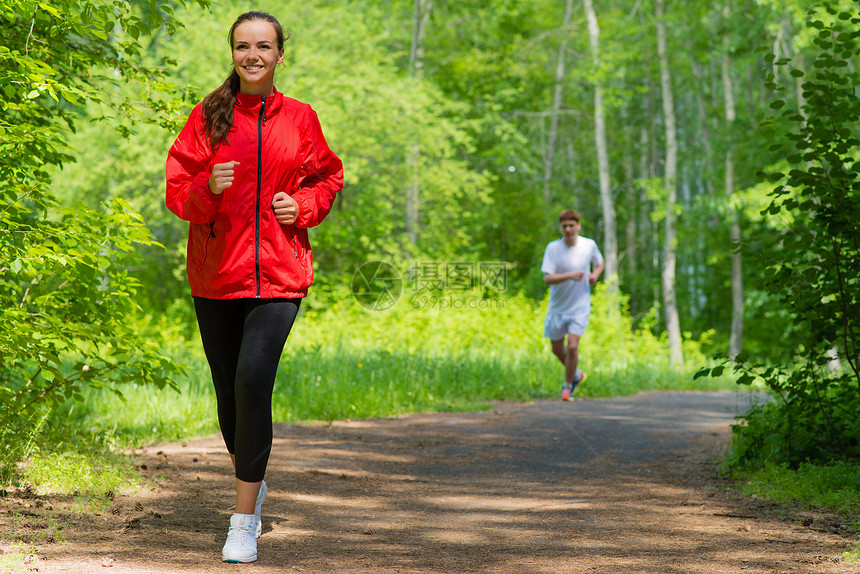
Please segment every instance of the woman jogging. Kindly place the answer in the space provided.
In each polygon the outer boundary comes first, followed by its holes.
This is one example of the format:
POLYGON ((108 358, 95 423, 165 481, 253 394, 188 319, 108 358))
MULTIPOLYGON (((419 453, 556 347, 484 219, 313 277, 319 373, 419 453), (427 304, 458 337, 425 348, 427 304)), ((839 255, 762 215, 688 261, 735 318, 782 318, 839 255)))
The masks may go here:
POLYGON ((324 220, 343 184, 342 162, 328 147, 312 107, 285 96, 274 87, 275 67, 283 62, 285 37, 277 19, 260 11, 241 14, 229 31, 233 69, 227 80, 195 107, 168 154, 166 203, 172 212, 190 224, 187 254, 187 272, 201 336, 214 383, 221 432, 236 471, 236 501, 221 559, 228 562, 254 562, 257 557, 257 539, 261 533, 261 506, 267 492, 264 476, 272 444, 272 393, 279 360, 302 299, 313 279, 312 256, 307 230, 324 220))

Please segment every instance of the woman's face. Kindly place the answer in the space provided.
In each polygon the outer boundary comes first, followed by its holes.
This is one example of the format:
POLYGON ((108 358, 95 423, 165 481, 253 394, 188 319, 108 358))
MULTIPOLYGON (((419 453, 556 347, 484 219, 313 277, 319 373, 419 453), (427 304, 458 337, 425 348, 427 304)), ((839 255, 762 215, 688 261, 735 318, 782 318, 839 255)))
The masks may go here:
POLYGON ((258 96, 266 96, 272 93, 276 65, 283 61, 283 50, 279 50, 275 28, 268 22, 264 20, 249 20, 237 26, 233 33, 233 48, 232 52, 234 68, 240 79, 240 92, 247 95, 258 96))

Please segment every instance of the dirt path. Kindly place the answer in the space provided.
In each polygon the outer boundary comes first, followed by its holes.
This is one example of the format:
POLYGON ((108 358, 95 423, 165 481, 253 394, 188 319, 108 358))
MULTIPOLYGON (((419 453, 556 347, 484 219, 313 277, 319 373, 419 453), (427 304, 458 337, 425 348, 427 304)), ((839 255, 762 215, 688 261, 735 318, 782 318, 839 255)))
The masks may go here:
POLYGON ((777 516, 772 509, 741 501, 716 475, 715 461, 725 444, 735 411, 746 408, 750 396, 727 393, 649 393, 623 399, 499 403, 489 412, 409 415, 395 419, 336 422, 332 425, 278 426, 267 479, 271 490, 263 512, 264 535, 259 542, 259 561, 248 565, 222 564, 219 559, 232 501, 229 464, 219 437, 147 449, 140 457, 155 488, 115 500, 112 511, 64 528, 65 543, 37 544, 41 558, 30 567, 43 573, 277 573, 512 573, 836 573, 860 571, 839 558, 855 541, 844 528, 816 515, 797 522, 777 516))

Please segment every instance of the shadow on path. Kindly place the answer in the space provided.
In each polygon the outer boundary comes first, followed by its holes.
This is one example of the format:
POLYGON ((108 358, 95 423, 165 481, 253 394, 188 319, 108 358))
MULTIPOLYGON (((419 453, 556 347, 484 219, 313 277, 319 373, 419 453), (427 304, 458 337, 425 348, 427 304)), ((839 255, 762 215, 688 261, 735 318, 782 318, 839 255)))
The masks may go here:
POLYGON ((264 508, 264 534, 259 543, 259 562, 248 565, 226 565, 219 561, 232 495, 231 475, 219 437, 150 449, 144 454, 158 487, 117 502, 113 513, 93 522, 89 536, 43 552, 48 558, 40 572, 103 572, 103 561, 110 560, 111 572, 208 572, 459 573, 641 572, 645 573, 850 572, 837 558, 850 544, 837 536, 818 533, 784 522, 744 516, 736 499, 715 489, 713 461, 720 455, 735 416, 761 397, 737 393, 649 393, 613 399, 496 404, 491 412, 419 414, 396 418, 337 422, 331 425, 276 426, 274 451, 267 476, 271 494, 264 508))

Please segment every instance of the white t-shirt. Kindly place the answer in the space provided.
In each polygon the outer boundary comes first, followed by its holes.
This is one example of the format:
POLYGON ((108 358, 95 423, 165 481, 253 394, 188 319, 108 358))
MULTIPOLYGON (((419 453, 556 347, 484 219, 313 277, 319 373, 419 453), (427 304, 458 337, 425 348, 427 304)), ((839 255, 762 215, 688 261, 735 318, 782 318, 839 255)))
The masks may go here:
POLYGON ((547 313, 569 316, 578 316, 590 314, 590 284, 588 278, 592 264, 599 265, 604 260, 594 240, 579 236, 575 246, 567 246, 562 238, 549 243, 546 248, 541 268, 542 273, 564 273, 576 271, 584 271, 584 275, 581 281, 567 280, 561 283, 550 285, 550 300, 547 313))

